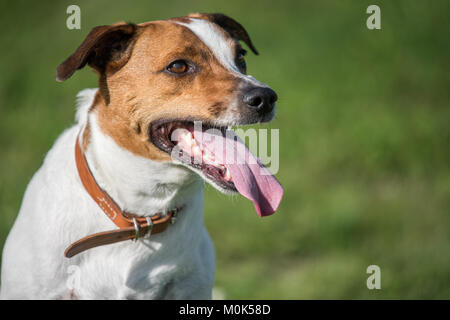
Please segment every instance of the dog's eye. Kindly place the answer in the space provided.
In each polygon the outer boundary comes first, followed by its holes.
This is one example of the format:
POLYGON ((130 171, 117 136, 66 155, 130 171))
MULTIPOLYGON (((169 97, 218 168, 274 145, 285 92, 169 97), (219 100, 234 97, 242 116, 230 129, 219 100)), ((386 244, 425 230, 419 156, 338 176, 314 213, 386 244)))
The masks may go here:
POLYGON ((246 72, 246 62, 244 57, 246 53, 247 52, 243 49, 241 49, 238 53, 236 59, 236 63, 239 69, 244 73, 246 72))
POLYGON ((182 60, 178 60, 173 62, 167 67, 167 70, 172 73, 179 74, 183 74, 187 72, 189 68, 188 64, 184 61, 182 60))

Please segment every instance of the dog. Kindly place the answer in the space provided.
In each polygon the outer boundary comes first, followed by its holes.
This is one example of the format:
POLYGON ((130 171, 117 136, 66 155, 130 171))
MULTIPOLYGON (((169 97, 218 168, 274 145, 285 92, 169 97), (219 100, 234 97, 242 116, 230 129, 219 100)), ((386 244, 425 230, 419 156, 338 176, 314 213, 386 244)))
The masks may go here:
POLYGON ((244 144, 237 138, 225 138, 230 126, 266 122, 274 118, 277 95, 271 88, 246 74, 245 52, 239 41, 243 42, 257 55, 247 31, 237 22, 224 14, 192 14, 188 16, 138 24, 124 22, 94 28, 71 56, 57 67, 56 81, 65 81, 87 64, 99 75, 99 89, 87 89, 79 93, 75 125, 62 133, 46 156, 42 166, 34 175, 26 190, 18 216, 4 246, 1 276, 1 299, 211 299, 215 273, 215 250, 203 222, 204 181, 224 193, 233 194, 239 193, 251 200, 260 216, 272 214, 278 208, 283 192, 281 185, 246 148, 236 151, 244 144), (226 164, 214 142, 198 142, 201 134, 205 140, 214 136, 242 156, 251 157, 240 164, 226 164), (203 162, 192 162, 200 150, 203 162), (197 121, 203 125, 202 129, 194 128, 197 121), (175 131, 179 130, 178 141, 174 142, 175 131), (217 132, 208 135, 208 129, 217 132))

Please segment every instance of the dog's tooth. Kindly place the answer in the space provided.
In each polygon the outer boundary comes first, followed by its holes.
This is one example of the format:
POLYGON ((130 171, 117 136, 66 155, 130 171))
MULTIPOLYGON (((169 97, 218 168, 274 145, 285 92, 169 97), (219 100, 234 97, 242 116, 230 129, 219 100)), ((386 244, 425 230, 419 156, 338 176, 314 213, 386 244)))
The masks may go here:
POLYGON ((203 154, 203 160, 204 158, 205 162, 210 163, 214 163, 214 156, 213 154, 206 151, 203 154))
POLYGON ((189 136, 188 136, 192 145, 197 145, 197 142, 194 138, 192 134, 193 133, 189 133, 189 136))
POLYGON ((193 154, 196 155, 201 155, 202 153, 202 152, 199 146, 198 145, 194 145, 192 148, 193 154))
POLYGON ((195 140, 194 140, 191 132, 183 132, 182 136, 183 140, 187 143, 187 145, 191 146, 195 144, 195 140))
POLYGON ((210 164, 217 165, 214 154, 212 153, 207 149, 203 149, 203 158, 210 164))
POLYGON ((232 180, 231 174, 229 170, 227 169, 229 168, 226 168, 225 173, 225 180, 230 181, 232 180))

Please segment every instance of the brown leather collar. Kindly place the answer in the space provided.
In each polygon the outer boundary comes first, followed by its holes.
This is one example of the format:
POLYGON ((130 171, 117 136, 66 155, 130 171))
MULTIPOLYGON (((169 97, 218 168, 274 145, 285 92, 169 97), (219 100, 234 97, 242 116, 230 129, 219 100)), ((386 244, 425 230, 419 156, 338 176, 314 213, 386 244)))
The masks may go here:
POLYGON ((182 208, 178 208, 170 211, 165 215, 158 213, 150 217, 140 217, 129 213, 123 212, 111 197, 103 190, 99 187, 88 166, 86 159, 80 146, 78 136, 75 145, 75 157, 77 169, 82 183, 85 189, 102 210, 103 210, 107 217, 117 225, 119 229, 97 233, 85 237, 71 244, 65 251, 65 256, 70 258, 84 251, 95 247, 132 239, 136 240, 147 235, 147 233, 156 234, 165 231, 169 224, 175 222, 176 215, 182 208))

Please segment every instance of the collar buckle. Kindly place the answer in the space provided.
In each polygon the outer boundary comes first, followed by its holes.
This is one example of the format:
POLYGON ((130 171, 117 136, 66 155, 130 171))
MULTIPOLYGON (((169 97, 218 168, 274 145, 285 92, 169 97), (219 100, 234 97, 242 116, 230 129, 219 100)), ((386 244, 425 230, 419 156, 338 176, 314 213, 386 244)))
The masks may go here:
POLYGON ((151 236, 153 226, 153 222, 150 217, 146 217, 147 225, 147 232, 146 236, 149 237, 151 236))
POLYGON ((139 225, 136 219, 137 218, 133 218, 133 222, 135 230, 135 236, 133 240, 135 243, 139 238, 139 231, 140 233, 139 225))

